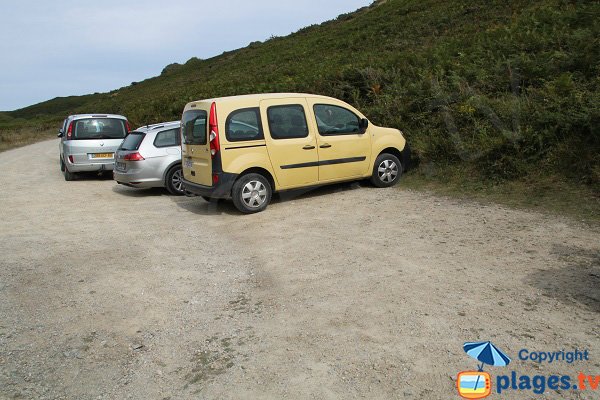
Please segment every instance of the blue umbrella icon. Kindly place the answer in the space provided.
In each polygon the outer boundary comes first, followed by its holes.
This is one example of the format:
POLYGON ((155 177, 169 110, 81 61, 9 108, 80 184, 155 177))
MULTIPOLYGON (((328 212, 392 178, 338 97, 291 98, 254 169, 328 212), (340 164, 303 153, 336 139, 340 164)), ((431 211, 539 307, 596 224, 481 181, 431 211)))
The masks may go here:
MULTIPOLYGON (((510 363, 511 359, 489 341, 485 342, 468 342, 463 345, 464 351, 470 356, 481 362, 481 366, 478 366, 478 371, 483 371, 484 363, 493 366, 505 366, 510 363)), ((476 388, 479 380, 479 375, 474 387, 476 388)))
POLYGON ((483 365, 486 364, 493 366, 505 366, 510 363, 511 359, 489 341, 484 342, 468 342, 463 345, 464 351, 469 355, 482 363, 479 367, 479 371, 483 371, 483 365))

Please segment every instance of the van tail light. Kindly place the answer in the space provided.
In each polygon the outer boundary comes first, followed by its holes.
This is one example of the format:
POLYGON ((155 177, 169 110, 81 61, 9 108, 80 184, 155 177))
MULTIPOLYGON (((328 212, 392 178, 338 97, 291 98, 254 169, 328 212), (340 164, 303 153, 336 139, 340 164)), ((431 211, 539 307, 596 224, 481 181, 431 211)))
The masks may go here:
POLYGON ((129 122, 127 121, 125 121, 126 132, 129 133, 131 131, 129 122))
POLYGON ((72 139, 73 129, 74 120, 73 122, 72 120, 69 124, 67 131, 67 140, 68 140, 72 139))
POLYGON ((124 157, 124 160, 127 161, 140 161, 144 160, 144 158, 139 152, 135 152, 135 153, 126 154, 124 157))
POLYGON ((213 159, 220 150, 219 136, 217 116, 216 103, 213 102, 211 106, 209 120, 209 128, 210 152, 213 159))

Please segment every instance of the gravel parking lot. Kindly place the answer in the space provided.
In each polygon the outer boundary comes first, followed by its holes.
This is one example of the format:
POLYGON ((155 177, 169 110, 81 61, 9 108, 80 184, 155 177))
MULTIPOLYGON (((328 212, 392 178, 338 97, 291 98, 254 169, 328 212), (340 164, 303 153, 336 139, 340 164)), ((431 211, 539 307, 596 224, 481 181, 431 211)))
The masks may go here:
MULTIPOLYGON (((137 191, 91 175, 74 182, 65 182, 59 170, 57 141, 47 141, 0 154, 0 399, 346 399, 357 398, 440 399, 457 398, 454 379, 459 371, 476 369, 477 363, 461 350, 464 341, 491 340, 514 359, 510 367, 489 369, 493 373, 577 375, 581 371, 600 375, 600 230, 552 216, 438 197, 401 188, 377 189, 355 183, 323 188, 306 193, 283 194, 262 214, 241 216, 229 201, 211 205, 200 198, 176 198, 161 190, 137 191), (524 348, 541 351, 590 349, 589 362, 541 364, 518 360, 517 353, 524 348)), ((547 398, 597 398, 598 392, 546 391, 547 398)), ((502 398, 531 398, 513 391, 502 398)))

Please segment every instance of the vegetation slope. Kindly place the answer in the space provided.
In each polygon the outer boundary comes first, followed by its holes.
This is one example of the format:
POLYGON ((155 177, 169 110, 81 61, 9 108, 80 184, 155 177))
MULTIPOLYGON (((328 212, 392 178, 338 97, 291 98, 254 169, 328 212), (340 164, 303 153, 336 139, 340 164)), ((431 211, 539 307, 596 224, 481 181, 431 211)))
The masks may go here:
POLYGON ((18 110, 0 114, 0 130, 56 127, 65 115, 80 112, 111 112, 124 114, 136 125, 179 119, 185 102, 208 97, 267 92, 309 92, 339 97, 359 108, 376 124, 402 128, 412 145, 420 173, 425 176, 493 184, 511 181, 557 180, 589 189, 597 201, 600 178, 600 23, 600 1, 536 0, 491 0, 477 3, 466 0, 381 0, 355 12, 341 15, 335 20, 305 28, 287 37, 276 37, 206 60, 194 58, 182 65, 170 64, 159 76, 107 93, 55 99, 18 110))

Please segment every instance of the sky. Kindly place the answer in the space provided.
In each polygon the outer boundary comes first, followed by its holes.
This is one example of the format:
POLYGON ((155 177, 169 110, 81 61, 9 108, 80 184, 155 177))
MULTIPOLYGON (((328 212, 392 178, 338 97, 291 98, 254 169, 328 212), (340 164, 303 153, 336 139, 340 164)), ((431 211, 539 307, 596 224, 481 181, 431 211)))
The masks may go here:
POLYGON ((193 56, 204 59, 245 46, 254 41, 263 41, 273 36, 284 36, 306 26, 333 19, 339 15, 371 4, 373 0, 224 0, 218 1, 196 0, 147 0, 143 1, 117 0, 0 0, 0 111, 10 111, 57 97, 110 91, 160 74, 165 66, 174 62, 184 63, 193 56))

